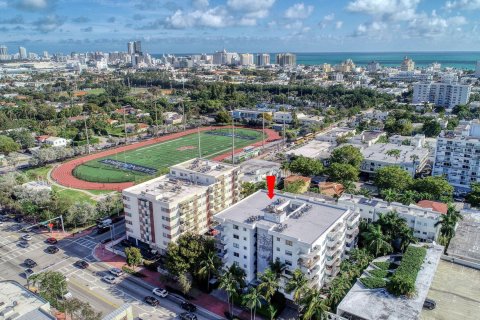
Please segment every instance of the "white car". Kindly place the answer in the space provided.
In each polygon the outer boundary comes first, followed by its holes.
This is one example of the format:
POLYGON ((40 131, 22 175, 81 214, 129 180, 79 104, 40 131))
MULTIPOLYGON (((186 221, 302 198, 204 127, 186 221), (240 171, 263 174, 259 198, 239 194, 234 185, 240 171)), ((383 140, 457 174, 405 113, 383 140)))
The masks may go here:
POLYGON ((26 234, 21 237, 23 240, 29 241, 32 240, 32 236, 28 234, 26 234))
POLYGON ((122 275, 123 273, 124 272, 120 269, 116 268, 113 268, 109 270, 110 273, 116 277, 118 277, 122 275))
POLYGON ((168 296, 168 291, 164 289, 158 288, 156 288, 152 290, 152 293, 156 295, 157 296, 164 298, 168 296))
POLYGON ((29 247, 29 243, 26 241, 20 241, 18 242, 18 246, 19 246, 23 248, 27 248, 29 247))
POLYGON ((115 277, 110 275, 107 275, 103 277, 102 280, 106 282, 111 284, 115 284, 116 283, 116 279, 115 277))

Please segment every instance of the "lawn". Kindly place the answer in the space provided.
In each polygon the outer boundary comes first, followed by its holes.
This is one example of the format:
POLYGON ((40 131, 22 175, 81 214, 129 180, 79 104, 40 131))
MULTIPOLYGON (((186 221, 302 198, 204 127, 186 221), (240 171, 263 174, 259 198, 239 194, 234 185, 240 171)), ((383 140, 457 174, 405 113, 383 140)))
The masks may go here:
MULTIPOLYGON (((78 167, 74 170, 74 174, 77 178, 88 181, 97 182, 123 182, 132 181, 137 182, 152 178, 152 176, 163 174, 168 171, 168 167, 188 160, 199 156, 198 141, 199 139, 198 134, 191 134, 180 138, 137 149, 124 152, 111 156, 90 161, 78 167), (101 161, 107 159, 138 165, 157 170, 156 174, 152 175, 136 171, 125 170, 113 165, 102 163, 101 161)), ((201 155, 205 158, 211 158, 230 151, 232 147, 232 137, 227 135, 231 133, 231 129, 218 129, 200 133, 201 146, 201 155)), ((235 130, 235 148, 242 148, 261 140, 262 136, 260 132, 253 130, 240 128, 235 130)))
POLYGON ((30 169, 25 170, 24 172, 29 180, 35 180, 42 179, 46 180, 47 179, 47 175, 49 171, 52 167, 51 165, 47 165, 47 166, 30 169))
POLYGON ((92 204, 96 204, 96 201, 91 198, 92 197, 80 191, 69 189, 65 189, 57 186, 53 186, 52 189, 56 191, 59 197, 69 200, 73 203, 78 202, 88 202, 92 204))

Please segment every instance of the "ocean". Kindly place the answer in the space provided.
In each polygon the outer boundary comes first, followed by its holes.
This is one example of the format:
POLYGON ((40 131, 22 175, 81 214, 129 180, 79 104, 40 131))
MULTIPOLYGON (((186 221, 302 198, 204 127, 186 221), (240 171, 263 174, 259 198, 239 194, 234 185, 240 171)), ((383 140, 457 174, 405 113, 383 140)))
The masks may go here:
MULTIPOLYGON (((338 64, 347 59, 352 59, 356 65, 364 66, 372 61, 377 61, 383 66, 400 66, 405 55, 414 60, 416 67, 425 67, 435 62, 441 63, 442 68, 449 67, 460 69, 475 70, 476 60, 480 60, 480 52, 367 52, 339 52, 337 53, 296 53, 297 57, 297 64, 308 65, 319 65, 326 63, 333 65, 338 64)), ((275 54, 271 53, 271 61, 275 61, 275 54)), ((154 54, 153 57, 161 57, 161 54, 154 54)), ((178 54, 178 56, 185 56, 191 54, 178 54)))

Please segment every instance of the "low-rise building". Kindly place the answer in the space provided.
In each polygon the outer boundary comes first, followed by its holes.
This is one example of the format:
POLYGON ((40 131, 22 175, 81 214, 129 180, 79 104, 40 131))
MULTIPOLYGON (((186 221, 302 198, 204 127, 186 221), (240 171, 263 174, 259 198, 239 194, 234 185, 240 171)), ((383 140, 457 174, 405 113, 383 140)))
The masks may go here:
POLYGON ((413 231, 413 235, 420 240, 428 242, 437 241, 439 233, 440 226, 436 225, 440 220, 442 214, 430 208, 424 208, 413 204, 407 205, 394 202, 390 203, 381 199, 373 198, 368 198, 360 195, 344 194, 338 200, 338 205, 349 209, 360 214, 362 219, 369 223, 376 221, 380 214, 384 214, 392 211, 396 211, 400 217, 404 219, 413 231))
POLYGON ((237 202, 240 196, 240 171, 238 167, 204 159, 194 159, 171 167, 168 175, 161 176, 129 188, 122 190, 126 224, 126 237, 148 245, 152 249, 164 252, 170 242, 174 241, 185 232, 191 232, 202 234, 208 231, 214 214, 237 202))
POLYGON ((354 128, 340 127, 336 127, 328 131, 316 135, 316 140, 329 142, 332 143, 336 143, 338 138, 340 138, 355 134, 356 130, 354 128))
POLYGON ((255 280, 258 274, 263 272, 271 262, 278 260, 286 265, 281 284, 281 291, 295 269, 300 269, 307 277, 309 286, 321 287, 338 274, 340 263, 347 253, 355 246, 359 222, 359 214, 334 205, 325 204, 324 200, 285 193, 275 195, 273 199, 269 199, 265 190, 261 190, 216 215, 213 219, 219 223, 216 228, 221 232, 217 235, 219 254, 227 266, 235 263, 246 272, 246 278, 248 282, 255 280))
POLYGON ((295 148, 286 152, 287 157, 302 156, 319 160, 324 160, 329 158, 333 149, 335 148, 336 143, 327 142, 327 141, 312 140, 307 142, 307 143, 295 148))
POLYGON ((231 112, 233 118, 236 120, 240 121, 245 120, 249 121, 250 120, 257 120, 262 119, 262 115, 265 114, 272 116, 273 112, 270 110, 262 110, 258 109, 256 110, 240 109, 236 109, 231 112))
POLYGON ((288 124, 292 123, 293 120, 292 113, 288 111, 278 111, 273 113, 273 121, 277 123, 284 123, 288 124))
POLYGON ((173 124, 173 125, 177 124, 181 124, 183 121, 183 116, 175 112, 165 112, 163 113, 164 123, 167 124, 173 124))
POLYGON ((409 136, 393 135, 389 137, 389 143, 393 144, 402 145, 408 145, 413 146, 417 148, 421 148, 425 146, 426 139, 425 135, 421 134, 417 134, 414 136, 409 136))
POLYGON ((66 147, 67 145, 67 140, 63 138, 50 136, 46 139, 45 139, 44 143, 50 146, 55 147, 66 147))
POLYGON ((252 183, 265 182, 266 180, 266 176, 274 176, 277 178, 281 178, 281 165, 278 163, 270 161, 253 159, 242 162, 240 165, 241 177, 241 182, 248 182, 252 183))
POLYGON ((385 137, 386 133, 382 131, 375 131, 367 130, 369 131, 364 131, 358 135, 356 135, 349 139, 348 142, 354 144, 365 146, 370 146, 376 143, 381 137, 385 137))

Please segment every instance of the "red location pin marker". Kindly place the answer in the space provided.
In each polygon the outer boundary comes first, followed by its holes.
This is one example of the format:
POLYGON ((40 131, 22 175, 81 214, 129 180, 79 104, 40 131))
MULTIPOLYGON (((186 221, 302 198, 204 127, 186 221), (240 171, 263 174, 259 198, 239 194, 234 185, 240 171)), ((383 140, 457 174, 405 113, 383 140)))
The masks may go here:
POLYGON ((267 176, 266 178, 267 182, 268 196, 271 200, 274 196, 274 192, 275 184, 276 177, 274 176, 267 176))

